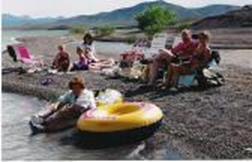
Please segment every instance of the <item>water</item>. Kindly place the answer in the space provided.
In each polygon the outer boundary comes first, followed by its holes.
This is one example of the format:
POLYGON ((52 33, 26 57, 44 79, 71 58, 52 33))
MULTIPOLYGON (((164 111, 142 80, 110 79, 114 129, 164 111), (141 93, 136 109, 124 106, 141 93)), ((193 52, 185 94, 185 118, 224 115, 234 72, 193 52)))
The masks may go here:
POLYGON ((28 36, 63 36, 68 34, 69 32, 66 30, 2 30, 2 51, 5 48, 7 44, 17 43, 16 38, 28 36))
POLYGON ((124 43, 107 42, 106 42, 95 42, 95 47, 97 52, 103 54, 112 54, 117 53, 115 54, 120 54, 130 49, 131 49, 131 45, 124 43))
MULTIPOLYGON (((31 37, 42 36, 64 36, 69 34, 69 31, 65 30, 22 30, 3 30, 2 33, 2 49, 3 51, 6 47, 6 45, 10 44, 17 43, 16 38, 33 36, 31 37)), ((121 53, 131 48, 131 45, 124 43, 106 42, 95 42, 96 51, 99 53, 104 54, 121 53)), ((78 42, 73 42, 73 44, 78 44, 78 42)))
POLYGON ((138 154, 144 147, 143 143, 138 144, 106 149, 94 150, 85 150, 71 145, 62 144, 61 139, 70 135, 71 135, 72 130, 64 131, 59 133, 45 134, 41 134, 34 136, 29 136, 30 130, 27 123, 31 115, 36 113, 43 108, 46 103, 47 102, 39 100, 36 98, 30 97, 7 93, 3 93, 2 96, 2 150, 2 156, 3 160, 82 160, 86 159, 90 160, 111 159, 145 159, 138 154))

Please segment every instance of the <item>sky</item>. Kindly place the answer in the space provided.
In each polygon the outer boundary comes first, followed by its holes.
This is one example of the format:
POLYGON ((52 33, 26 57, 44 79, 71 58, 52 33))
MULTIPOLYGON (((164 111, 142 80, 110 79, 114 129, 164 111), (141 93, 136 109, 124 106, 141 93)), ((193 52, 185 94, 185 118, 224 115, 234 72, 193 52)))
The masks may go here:
MULTIPOLYGON (((80 14, 84 14, 88 15, 97 13, 105 11, 109 11, 117 9, 124 7, 129 7, 137 4, 143 2, 152 1, 154 0, 2 0, 2 13, 8 13, 16 15, 27 15, 33 17, 54 17, 61 16, 68 17, 75 16, 80 14)), ((239 5, 252 4, 252 0, 164 0, 167 2, 172 3, 186 7, 200 7, 205 6, 211 4, 226 4, 239 5)))

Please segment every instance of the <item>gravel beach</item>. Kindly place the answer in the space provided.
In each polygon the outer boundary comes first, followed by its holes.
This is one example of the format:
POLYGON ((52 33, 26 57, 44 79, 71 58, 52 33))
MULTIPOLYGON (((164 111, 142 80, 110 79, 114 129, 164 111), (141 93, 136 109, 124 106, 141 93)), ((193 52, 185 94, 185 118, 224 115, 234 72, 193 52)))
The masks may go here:
MULTIPOLYGON (((87 84, 90 89, 97 90, 105 88, 114 88, 121 91, 125 95, 126 100, 135 101, 146 101, 155 103, 162 109, 165 115, 162 126, 158 132, 152 137, 145 141, 147 147, 140 153, 149 159, 165 159, 167 147, 172 148, 177 152, 180 152, 182 157, 186 159, 252 159, 252 153, 252 76, 252 50, 220 50, 222 58, 221 71, 227 81, 222 87, 210 88, 204 91, 192 89, 185 90, 177 92, 161 91, 157 89, 146 88, 142 83, 125 81, 121 79, 112 79, 90 72, 79 72, 71 74, 53 75, 46 75, 45 73, 25 74, 19 75, 15 73, 6 74, 2 76, 2 87, 3 91, 35 96, 43 99, 50 100, 54 99, 60 94, 66 90, 68 81, 75 75, 81 75, 85 77, 87 84), (53 78, 54 82, 47 86, 40 85, 40 80, 47 77, 53 78)), ((72 61, 76 60, 74 38, 68 37, 31 37, 20 39, 28 46, 34 55, 42 57, 46 62, 50 63, 56 52, 56 46, 59 44, 66 44, 66 48, 71 54, 72 61)), ((14 64, 7 55, 3 55, 2 60, 2 64, 3 68, 17 66, 20 64, 14 64)), ((98 56, 118 58, 118 54, 106 54, 102 53, 98 56)))

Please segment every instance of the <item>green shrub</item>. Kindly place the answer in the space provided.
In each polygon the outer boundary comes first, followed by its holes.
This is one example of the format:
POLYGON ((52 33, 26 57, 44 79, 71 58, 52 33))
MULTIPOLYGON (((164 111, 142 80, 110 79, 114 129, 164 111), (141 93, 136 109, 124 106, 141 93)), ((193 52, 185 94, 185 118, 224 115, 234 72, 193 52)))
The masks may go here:
POLYGON ((102 37, 106 36, 110 36, 111 35, 115 32, 115 28, 111 26, 107 26, 109 25, 105 26, 97 27, 95 30, 96 36, 102 37))
POLYGON ((71 28, 70 31, 71 33, 76 34, 82 34, 86 33, 86 32, 88 29, 86 27, 82 26, 75 26, 71 28))
POLYGON ((132 43, 136 42, 137 38, 136 36, 129 36, 128 38, 127 36, 127 41, 125 41, 129 44, 134 44, 132 43))
POLYGON ((138 23, 138 28, 143 31, 146 35, 152 37, 157 33, 161 32, 170 25, 174 24, 174 23, 176 19, 176 15, 172 12, 159 6, 152 6, 146 10, 142 13, 136 16, 136 20, 138 23))
POLYGON ((176 25, 176 28, 180 31, 184 30, 185 29, 190 29, 192 25, 192 23, 184 23, 176 25))

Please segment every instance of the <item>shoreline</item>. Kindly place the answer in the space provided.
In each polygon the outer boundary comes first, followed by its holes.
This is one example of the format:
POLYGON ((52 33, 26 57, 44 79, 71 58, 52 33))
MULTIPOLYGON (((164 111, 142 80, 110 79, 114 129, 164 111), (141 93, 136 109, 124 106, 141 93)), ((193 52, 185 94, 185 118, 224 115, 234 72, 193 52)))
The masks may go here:
MULTIPOLYGON (((211 48, 215 49, 219 49, 246 50, 251 50, 252 48, 252 27, 248 28, 227 28, 209 29, 210 33, 215 36, 212 41, 211 46, 211 48)), ((131 31, 125 30, 117 30, 114 34, 110 36, 100 37, 95 37, 94 39, 99 42, 121 43, 124 43, 129 44, 134 42, 134 40, 144 37, 143 33, 139 32, 135 34, 132 34, 131 31)), ((71 37, 72 41, 83 38, 82 37, 82 35, 78 34, 73 34, 69 33, 68 35, 65 35, 65 37, 71 37)), ((167 32, 170 36, 174 36, 179 35, 178 31, 171 29, 170 28, 167 32)), ((15 37, 16 42, 21 42, 25 41, 28 37, 15 37)), ((170 47, 173 45, 172 39, 167 42, 167 46, 170 47)), ((194 34, 199 32, 203 30, 193 30, 194 34)), ((12 30, 14 29, 9 29, 12 30)), ((47 30, 50 31, 52 30, 47 30)))
MULTIPOLYGON (((180 153, 184 159, 247 159, 252 158, 251 152, 245 150, 252 145, 251 131, 252 132, 251 122, 252 116, 252 97, 251 93, 252 89, 252 78, 251 67, 244 65, 244 67, 240 66, 241 62, 248 61, 251 51, 240 51, 233 53, 226 51, 227 53, 222 55, 223 58, 222 71, 226 79, 226 84, 220 87, 212 88, 203 91, 191 90, 186 90, 178 93, 159 91, 161 90, 144 88, 143 84, 136 82, 131 82, 120 79, 112 79, 90 72, 78 72, 74 74, 52 75, 46 75, 42 73, 34 74, 25 74, 19 75, 15 73, 7 74, 2 76, 2 88, 4 92, 13 92, 21 94, 36 96, 42 99, 50 100, 55 98, 67 89, 67 82, 71 79, 73 75, 81 75, 85 77, 89 88, 95 90, 106 88, 113 88, 123 92, 127 101, 150 101, 159 106, 163 111, 165 116, 162 127, 154 136, 144 141, 146 147, 141 153, 148 159, 156 159, 157 155, 161 160, 166 158, 166 151, 171 148, 180 153), (40 85, 40 80, 48 76, 53 79, 54 83, 47 86, 40 85), (237 54, 240 57, 236 58, 237 54)), ((36 56, 42 56, 49 61, 56 51, 55 46, 59 43, 69 42, 69 38, 63 39, 55 37, 51 38, 39 37, 34 38, 27 38, 24 42, 36 56)), ((13 64, 8 57, 3 56, 2 66, 4 63, 8 67, 13 64)), ((74 45, 66 44, 67 48, 72 54, 74 51, 74 45)), ((116 57, 116 53, 110 55, 116 57)))

